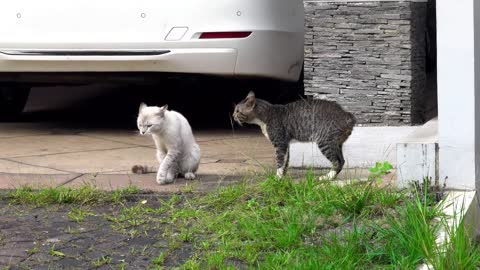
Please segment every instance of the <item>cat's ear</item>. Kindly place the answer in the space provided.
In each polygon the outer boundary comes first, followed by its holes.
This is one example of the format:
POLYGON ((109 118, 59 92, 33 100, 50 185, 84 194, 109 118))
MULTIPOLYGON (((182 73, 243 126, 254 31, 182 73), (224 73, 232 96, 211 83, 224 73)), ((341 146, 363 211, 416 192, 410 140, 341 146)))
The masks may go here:
POLYGON ((148 106, 146 104, 142 102, 139 107, 139 111, 141 111, 148 106))
POLYGON ((253 109, 255 106, 256 102, 255 93, 254 95, 253 91, 249 91, 251 92, 248 94, 244 104, 245 104, 246 108, 249 109, 253 109))
POLYGON ((157 107, 157 109, 156 114, 160 116, 163 116, 165 112, 168 108, 168 105, 165 105, 161 107, 157 107))
POLYGON ((168 109, 168 104, 163 105, 165 106, 160 107, 160 110, 164 112, 165 111, 168 109))

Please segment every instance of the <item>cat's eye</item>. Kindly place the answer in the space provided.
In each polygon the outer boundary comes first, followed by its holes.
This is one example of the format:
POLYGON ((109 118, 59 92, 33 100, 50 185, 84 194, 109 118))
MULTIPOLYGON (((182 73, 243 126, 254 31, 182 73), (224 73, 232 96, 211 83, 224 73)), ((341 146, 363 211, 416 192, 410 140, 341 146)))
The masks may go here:
POLYGON ((146 127, 148 128, 152 127, 152 124, 147 124, 146 127))

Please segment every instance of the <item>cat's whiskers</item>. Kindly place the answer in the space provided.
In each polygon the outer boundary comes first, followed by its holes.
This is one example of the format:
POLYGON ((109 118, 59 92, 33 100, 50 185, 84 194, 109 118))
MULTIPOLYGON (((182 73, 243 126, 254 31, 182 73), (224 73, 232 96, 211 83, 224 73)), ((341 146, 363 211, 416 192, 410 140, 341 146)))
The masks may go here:
POLYGON ((232 130, 232 137, 236 136, 235 135, 234 128, 234 122, 230 113, 229 112, 229 117, 232 130))

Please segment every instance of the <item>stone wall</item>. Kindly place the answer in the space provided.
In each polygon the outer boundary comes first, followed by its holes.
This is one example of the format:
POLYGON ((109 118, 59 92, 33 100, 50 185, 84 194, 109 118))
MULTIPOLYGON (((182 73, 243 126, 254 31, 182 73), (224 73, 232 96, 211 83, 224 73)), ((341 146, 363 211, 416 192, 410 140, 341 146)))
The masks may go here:
POLYGON ((359 124, 374 125, 408 125, 423 122, 422 108, 425 85, 425 49, 426 3, 415 1, 348 1, 304 1, 306 18, 305 29, 305 92, 316 97, 339 102, 343 107, 356 115, 359 124))

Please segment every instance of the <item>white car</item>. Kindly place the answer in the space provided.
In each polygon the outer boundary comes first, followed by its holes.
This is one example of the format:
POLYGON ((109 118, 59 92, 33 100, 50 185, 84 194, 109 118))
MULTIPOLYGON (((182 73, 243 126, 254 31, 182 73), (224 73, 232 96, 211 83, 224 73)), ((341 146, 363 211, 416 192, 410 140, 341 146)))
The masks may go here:
POLYGON ((4 114, 21 110, 28 94, 29 87, 44 75, 61 75, 66 73, 107 72, 152 72, 214 75, 247 78, 254 77, 293 81, 299 80, 303 68, 304 40, 304 9, 302 0, 186 0, 182 1, 162 0, 112 0, 90 1, 68 0, 5 0, 0 10, 0 111, 4 114))

